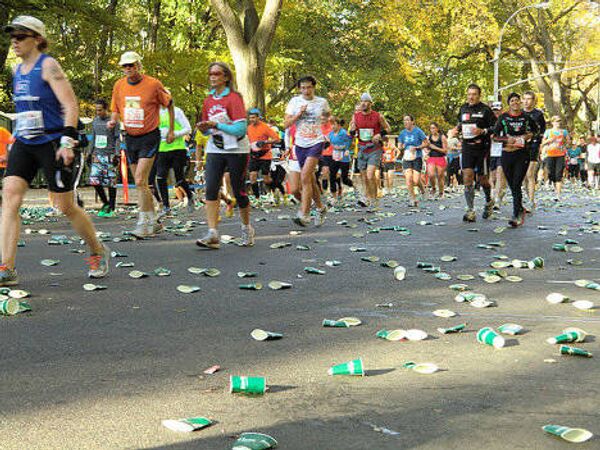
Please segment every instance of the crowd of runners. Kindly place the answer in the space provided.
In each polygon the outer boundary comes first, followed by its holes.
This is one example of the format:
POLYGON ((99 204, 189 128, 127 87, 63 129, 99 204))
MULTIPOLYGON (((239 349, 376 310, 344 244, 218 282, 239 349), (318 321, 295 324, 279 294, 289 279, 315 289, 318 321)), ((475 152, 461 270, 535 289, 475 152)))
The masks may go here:
POLYGON ((169 198, 170 173, 179 202, 192 214, 203 207, 208 229, 196 245, 213 249, 220 247, 219 225, 222 207, 227 218, 239 210, 242 246, 254 246, 255 231, 249 218, 253 206, 293 204, 299 208, 292 222, 302 227, 324 224, 328 208, 353 201, 367 212, 378 211, 380 198, 408 189, 409 208, 418 207, 421 201, 444 198, 445 193, 463 189, 466 205, 465 222, 476 222, 475 194, 480 188, 485 198, 481 217, 488 220, 501 205, 507 189, 512 193, 512 212, 509 225, 519 227, 536 207, 535 192, 541 186, 554 190, 555 201, 560 201, 564 177, 574 184, 597 190, 600 186, 600 146, 595 136, 574 137, 563 127, 560 116, 551 117, 548 125, 532 91, 509 94, 506 103, 482 103, 480 86, 469 84, 454 126, 445 131, 437 122, 417 124, 412 113, 404 114, 402 130, 394 130, 383 115, 374 110, 370 93, 362 93, 351 118, 336 115, 325 98, 316 95, 317 80, 310 75, 297 80, 298 95, 289 100, 280 129, 256 107, 246 109, 242 96, 235 90, 232 72, 226 63, 214 62, 208 66, 209 91, 202 104, 202 116, 192 125, 161 81, 144 73, 140 55, 132 50, 122 54, 118 63, 125 75, 114 84, 111 100, 97 99, 88 148, 84 150, 77 98, 59 63, 45 52, 48 45, 44 23, 30 16, 18 16, 7 28, 14 52, 21 62, 14 70, 13 92, 17 119, 12 133, 0 133, 3 147, 12 143, 8 156, 0 154, 0 164, 7 162, 3 189, 0 285, 18 284, 15 262, 20 226, 19 210, 26 192, 39 169, 43 171, 54 205, 65 215, 89 247, 89 277, 102 278, 108 274, 110 251, 97 239, 95 226, 73 194, 85 163, 89 166, 89 181, 102 203, 98 217, 115 217, 118 181, 122 164, 119 157, 122 148, 137 191, 138 220, 131 234, 143 240, 161 233, 163 218, 173 214, 169 198))

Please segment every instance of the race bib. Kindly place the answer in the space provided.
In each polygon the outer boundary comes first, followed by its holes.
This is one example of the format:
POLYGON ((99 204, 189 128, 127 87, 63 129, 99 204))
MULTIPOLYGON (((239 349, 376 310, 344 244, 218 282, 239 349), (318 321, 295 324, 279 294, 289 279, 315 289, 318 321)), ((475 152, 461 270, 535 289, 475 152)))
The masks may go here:
POLYGON ((515 141, 513 145, 518 148, 524 148, 525 146, 525 141, 524 137, 515 137, 515 141))
POLYGON ((578 159, 576 158, 570 158, 570 165, 578 165, 578 159))
POLYGON ((416 158, 416 148, 411 146, 409 147, 407 147, 404 153, 403 160, 406 161, 414 161, 416 158))
POLYGON ((145 113, 141 105, 141 97, 137 96, 133 97, 125 97, 124 120, 125 126, 131 128, 143 128, 144 124, 144 119, 145 113))
POLYGON ((490 157, 500 157, 502 154, 503 145, 502 142, 492 142, 490 155, 492 156, 490 157))
POLYGON ((478 137, 474 134, 474 130, 476 129, 476 124, 462 124, 462 134, 464 139, 472 139, 476 137, 478 137))
POLYGON ((332 153, 332 159, 335 161, 341 161, 344 157, 346 153, 346 151, 345 147, 337 148, 336 149, 334 145, 334 149, 332 153))
POLYGON ((359 131, 359 140, 363 142, 370 142, 372 139, 374 135, 374 129, 370 128, 360 128, 359 131))
POLYGON ((44 124, 42 111, 25 111, 16 114, 16 134, 25 138, 30 139, 44 134, 44 124))
POLYGON ((95 138, 95 142, 94 144, 95 148, 99 149, 103 149, 107 147, 108 141, 107 136, 105 135, 96 135, 95 138))

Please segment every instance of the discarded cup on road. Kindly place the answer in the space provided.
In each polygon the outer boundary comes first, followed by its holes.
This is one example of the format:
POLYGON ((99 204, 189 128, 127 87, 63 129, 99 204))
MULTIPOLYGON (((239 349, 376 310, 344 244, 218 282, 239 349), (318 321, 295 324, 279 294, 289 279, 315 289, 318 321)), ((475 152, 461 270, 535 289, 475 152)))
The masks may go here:
POLYGON ((471 307, 480 308, 485 308, 496 305, 495 304, 495 302, 490 300, 478 298, 469 303, 471 307))
POLYGON ((452 327, 446 328, 438 328, 437 330, 442 334, 446 334, 457 333, 461 331, 466 327, 466 323, 462 324, 460 324, 452 327))
POLYGON ((321 270, 317 268, 308 266, 310 267, 305 267, 304 270, 307 273, 311 274, 315 274, 322 275, 326 273, 324 270, 321 270))
POLYGON ((432 374, 439 371, 439 367, 432 363, 415 363, 411 361, 404 364, 403 365, 404 368, 412 369, 414 371, 421 374, 432 374))
POLYGON ((269 282, 268 285, 270 289, 275 290, 288 289, 292 287, 292 284, 290 283, 275 280, 269 282))
POLYGON ((258 276, 258 273, 256 272, 240 272, 242 271, 236 273, 239 278, 249 278, 258 276))
POLYGON ((405 331, 405 338, 411 341, 416 341, 425 340, 428 336, 427 332, 417 329, 410 329, 405 331))
POLYGON ((397 261, 393 260, 389 260, 387 261, 382 262, 379 264, 383 267, 392 268, 396 269, 399 265, 399 263, 397 261))
POLYGON ((359 319, 355 317, 344 317, 337 320, 346 323, 349 327, 361 325, 362 323, 363 322, 359 319))
POLYGON ((593 435, 590 431, 584 429, 578 428, 572 428, 564 426, 558 425, 546 425, 541 428, 546 432, 559 437, 569 442, 574 443, 581 443, 586 441, 590 439, 593 435))
POLYGON ((468 303, 478 300, 485 300, 487 299, 485 295, 483 294, 471 292, 463 292, 458 294, 455 298, 455 301, 460 302, 470 302, 468 303))
POLYGON ((328 371, 328 375, 341 375, 364 376, 365 374, 362 359, 356 359, 351 361, 344 363, 332 366, 328 371))
POLYGON ((180 292, 186 294, 194 293, 199 291, 202 289, 201 288, 197 286, 183 285, 178 285, 176 289, 180 292))
POLYGON ((498 327, 498 331, 503 334, 512 335, 516 335, 520 333, 523 329, 523 327, 517 324, 512 323, 508 323, 502 325, 498 327))
POLYGON ((187 418, 175 420, 164 420, 161 422, 163 426, 173 431, 184 432, 192 432, 206 427, 212 424, 212 421, 204 417, 194 417, 192 418, 187 418))
POLYGON ((263 286, 262 285, 261 283, 252 283, 248 284, 241 284, 237 287, 239 287, 239 289, 248 290, 261 290, 263 286))
POLYGON ((586 300, 580 300, 573 302, 573 306, 578 309, 583 310, 589 310, 593 308, 594 308, 594 304, 592 301, 586 300))
POLYGON ((276 440, 272 437, 268 435, 260 433, 251 432, 247 432, 241 434, 234 444, 231 450, 265 450, 272 449, 276 448, 278 444, 276 440))
POLYGON ((108 288, 104 285, 98 285, 91 283, 87 283, 83 285, 83 289, 87 291, 103 290, 108 288))
POLYGON ((422 269, 426 268, 430 268, 434 267, 434 264, 427 262, 417 262, 416 265, 417 268, 421 268, 422 269))
POLYGON ((440 309, 433 311, 433 314, 438 317, 447 318, 453 317, 457 315, 456 313, 450 310, 444 309, 440 309))
POLYGON ((492 346, 496 348, 500 348, 504 347, 505 343, 505 339, 494 331, 491 327, 484 327, 478 331, 476 337, 478 342, 487 345, 492 346))
POLYGON ((530 261, 533 265, 533 268, 539 269, 544 268, 545 262, 543 258, 541 257, 537 257, 530 261))
POLYGON ((323 328, 324 327, 342 327, 347 328, 350 326, 345 322, 337 320, 325 319, 324 319, 322 323, 323 328))
POLYGON ((453 284, 449 286, 449 289, 456 291, 464 291, 468 289, 469 288, 467 284, 461 283, 457 283, 459 284, 453 284))
POLYGON ((335 267, 341 265, 341 262, 336 260, 329 260, 325 261, 325 264, 330 267, 335 267))
POLYGON ((578 331, 568 331, 561 334, 547 339, 546 342, 550 344, 559 344, 577 342, 583 342, 585 339, 585 334, 578 331))
POLYGON ((260 394, 264 394, 266 390, 266 379, 263 377, 235 376, 230 376, 230 393, 260 394))
POLYGON ((396 280, 401 281, 405 279, 406 275, 406 268, 402 266, 398 266, 394 268, 394 276, 396 280))
POLYGON ((557 304, 565 302, 569 300, 569 297, 559 293, 552 293, 547 295, 546 299, 549 303, 553 304, 557 304))
POLYGON ((580 348, 573 347, 564 345, 561 345, 560 350, 559 348, 560 354, 566 355, 577 356, 587 357, 591 358, 593 356, 592 353, 580 348))
POLYGON ((443 272, 441 272, 435 274, 435 278, 444 281, 448 281, 452 279, 451 275, 447 273, 443 272))
POLYGON ((31 294, 27 291, 21 290, 11 290, 6 294, 11 298, 16 299, 20 299, 28 297, 31 294))
POLYGON ((136 279, 138 279, 143 278, 148 276, 148 274, 144 272, 136 270, 129 272, 129 277, 136 279))
POLYGON ((260 329, 254 329, 251 333, 252 338, 258 341, 272 340, 281 339, 283 336, 283 334, 274 332, 267 331, 260 329))
POLYGON ((573 327, 569 327, 562 330, 562 333, 566 333, 575 332, 580 334, 579 338, 582 340, 578 340, 575 342, 584 342, 586 337, 587 337, 587 333, 583 330, 579 328, 573 327))
POLYGON ((557 243, 552 245, 552 250, 562 252, 567 252, 566 245, 557 243))
POLYGON ((392 330, 388 330, 382 329, 377 332, 376 335, 378 338, 383 339, 390 341, 399 341, 405 339, 405 330, 399 329, 392 330))
POLYGON ((20 306, 18 300, 11 298, 4 300, 0 300, 0 315, 14 315, 19 312, 20 306))

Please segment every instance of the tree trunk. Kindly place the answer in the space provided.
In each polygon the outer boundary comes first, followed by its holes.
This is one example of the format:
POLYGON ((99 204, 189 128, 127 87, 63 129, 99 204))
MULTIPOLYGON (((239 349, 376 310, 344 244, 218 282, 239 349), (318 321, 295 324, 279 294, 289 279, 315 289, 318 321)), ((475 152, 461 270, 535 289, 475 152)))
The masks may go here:
MULTIPOLYGON (((102 91, 102 80, 104 69, 110 56, 109 39, 112 32, 112 25, 106 25, 101 28, 101 30, 97 45, 96 57, 94 75, 94 92, 97 97, 102 91)), ((118 0, 110 0, 106 11, 110 14, 111 18, 115 16, 118 0)))
POLYGON ((236 80, 237 88, 243 95, 245 102, 246 108, 259 107, 263 112, 265 108, 264 87, 264 57, 260 55, 256 46, 230 46, 230 49, 236 70, 236 80))
POLYGON ((157 47, 158 37, 158 31, 160 22, 160 18, 161 0, 154 0, 153 2, 150 21, 149 26, 150 30, 149 35, 149 50, 152 52, 156 51, 157 47))
MULTIPOLYGON (((5 65, 10 46, 10 41, 7 33, 2 33, 2 36, 0 36, 0 66, 2 69, 5 65)), ((9 24, 10 14, 9 8, 4 7, 0 9, 0 25, 4 26, 9 24)))

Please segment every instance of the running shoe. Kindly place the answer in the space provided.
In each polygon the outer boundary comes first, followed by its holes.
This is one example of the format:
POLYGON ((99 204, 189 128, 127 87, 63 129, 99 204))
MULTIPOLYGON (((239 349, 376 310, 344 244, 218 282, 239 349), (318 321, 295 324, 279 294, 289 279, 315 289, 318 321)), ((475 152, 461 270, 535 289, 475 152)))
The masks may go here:
POLYGON ((0 266, 0 286, 12 286, 18 284, 18 275, 16 270, 9 268, 5 263, 0 266))
POLYGON ((169 207, 163 207, 161 211, 158 214, 158 219, 160 219, 167 216, 171 214, 171 208, 169 207))
POLYGON ((104 245, 104 250, 103 254, 94 254, 85 259, 89 267, 88 274, 88 278, 103 278, 107 275, 109 271, 110 257, 110 249, 104 245))
POLYGON ((107 212, 110 210, 109 207, 110 209, 109 205, 103 205, 97 214, 98 217, 105 217, 107 212))
POLYGON ((114 210, 110 209, 108 209, 104 214, 102 217, 111 218, 116 216, 116 212, 114 210))
POLYGON ((468 210, 463 217, 463 221, 466 222, 476 222, 476 216, 475 211, 471 210, 468 210))
POLYGON ((294 223, 300 226, 305 227, 310 223, 310 218, 307 218, 305 217, 299 212, 292 220, 294 223))
POLYGON ((241 245, 245 247, 250 247, 254 246, 255 235, 255 231, 253 227, 250 225, 246 226, 248 227, 242 227, 241 245))
POLYGON ((152 234, 150 230, 149 229, 148 224, 144 223, 138 223, 135 229, 129 233, 139 239, 142 239, 147 238, 152 236, 152 234))
POLYGON ((517 216, 513 216, 509 222, 508 222, 510 226, 514 228, 519 227, 523 225, 525 220, 525 212, 522 210, 517 216))
POLYGON ((328 210, 327 206, 323 206, 321 209, 317 210, 317 213, 314 218, 314 222, 315 226, 319 227, 323 225, 325 221, 327 212, 328 210))
POLYGON ((203 238, 196 240, 196 245, 203 248, 218 249, 220 248, 220 239, 218 233, 209 231, 203 238))
POLYGON ((368 206, 366 201, 365 198, 362 197, 357 200, 357 204, 361 207, 366 207, 368 206))
POLYGON ((494 207, 494 202, 495 201, 491 200, 485 204, 482 216, 483 219, 487 219, 491 217, 493 213, 494 207))

